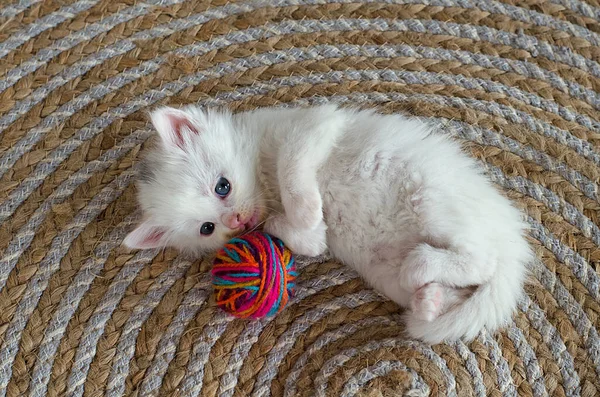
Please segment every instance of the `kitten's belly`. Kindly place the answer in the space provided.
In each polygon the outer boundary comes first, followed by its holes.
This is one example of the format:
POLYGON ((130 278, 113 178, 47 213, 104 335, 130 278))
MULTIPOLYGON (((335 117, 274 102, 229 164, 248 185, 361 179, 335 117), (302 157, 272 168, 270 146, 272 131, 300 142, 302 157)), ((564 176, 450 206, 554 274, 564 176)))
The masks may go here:
POLYGON ((321 186, 325 221, 328 227, 328 244, 330 251, 336 258, 360 271, 363 266, 367 266, 374 261, 381 263, 400 264, 408 252, 421 240, 419 223, 413 207, 413 200, 420 187, 420 176, 408 169, 401 159, 376 153, 352 159, 340 157, 332 161, 324 171, 321 186))

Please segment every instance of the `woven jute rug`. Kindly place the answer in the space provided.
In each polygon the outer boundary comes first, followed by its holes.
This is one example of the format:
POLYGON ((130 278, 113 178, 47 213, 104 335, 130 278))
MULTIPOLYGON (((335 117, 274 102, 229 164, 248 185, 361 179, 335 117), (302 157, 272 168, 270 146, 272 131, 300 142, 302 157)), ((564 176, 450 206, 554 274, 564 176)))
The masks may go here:
POLYGON ((226 1, 140 0, 0 0, 0 397, 9 396, 424 396, 600 396, 599 276, 600 80, 600 4, 598 0, 277 0, 226 1), (215 309, 208 272, 210 260, 191 262, 171 250, 128 252, 120 243, 137 218, 134 183, 139 156, 152 134, 146 110, 159 104, 180 105, 190 103, 227 105, 236 110, 275 105, 302 105, 333 100, 341 103, 380 106, 383 112, 404 112, 442 122, 527 216, 537 257, 526 296, 508 329, 495 336, 484 331, 474 342, 429 346, 404 338, 400 309, 364 285, 353 272, 326 258, 301 261, 299 291, 292 304, 274 319, 254 322, 233 320, 215 309))

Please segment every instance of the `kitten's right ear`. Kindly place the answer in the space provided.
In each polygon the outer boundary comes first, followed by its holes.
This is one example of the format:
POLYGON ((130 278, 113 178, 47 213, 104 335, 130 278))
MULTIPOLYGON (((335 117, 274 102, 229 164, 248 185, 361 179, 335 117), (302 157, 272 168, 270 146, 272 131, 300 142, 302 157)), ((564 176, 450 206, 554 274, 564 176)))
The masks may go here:
POLYGON ((185 145, 190 135, 197 135, 199 131, 195 125, 189 114, 181 110, 168 107, 163 107, 155 110, 150 114, 151 121, 159 134, 164 144, 168 147, 178 147, 185 150, 185 145))
POLYGON ((148 249, 160 247, 164 245, 166 230, 160 227, 150 224, 149 221, 144 221, 131 232, 126 237, 123 241, 123 244, 129 248, 134 249, 148 249))

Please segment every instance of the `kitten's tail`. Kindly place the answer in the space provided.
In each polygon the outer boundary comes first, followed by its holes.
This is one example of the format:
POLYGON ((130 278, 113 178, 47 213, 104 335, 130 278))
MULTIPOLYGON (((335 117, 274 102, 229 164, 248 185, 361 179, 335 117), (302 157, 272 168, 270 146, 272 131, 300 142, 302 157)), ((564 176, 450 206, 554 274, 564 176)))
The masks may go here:
MULTIPOLYGON (((489 282, 481 285, 467 298, 462 298, 447 311, 431 321, 422 320, 409 310, 406 315, 406 324, 409 335, 413 338, 432 344, 461 339, 465 341, 472 341, 484 327, 491 333, 496 331, 508 323, 517 305, 523 294, 523 285, 527 271, 527 266, 533 256, 527 249, 520 258, 512 258, 511 264, 503 264, 489 282)), ((455 298, 461 294, 457 292, 455 298)))

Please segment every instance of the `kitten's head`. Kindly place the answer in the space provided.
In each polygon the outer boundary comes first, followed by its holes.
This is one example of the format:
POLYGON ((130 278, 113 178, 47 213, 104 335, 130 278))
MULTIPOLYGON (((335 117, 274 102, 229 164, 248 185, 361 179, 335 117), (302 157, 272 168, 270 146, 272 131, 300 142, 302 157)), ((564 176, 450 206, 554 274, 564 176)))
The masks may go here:
POLYGON ((185 251, 200 253, 217 249, 232 237, 257 226, 263 214, 263 205, 257 175, 257 156, 251 140, 241 126, 235 124, 232 115, 227 111, 203 110, 196 107, 188 107, 183 109, 161 108, 151 113, 151 120, 160 138, 158 145, 149 152, 143 161, 138 183, 138 198, 145 219, 123 241, 127 247, 140 249, 172 246, 185 251))

